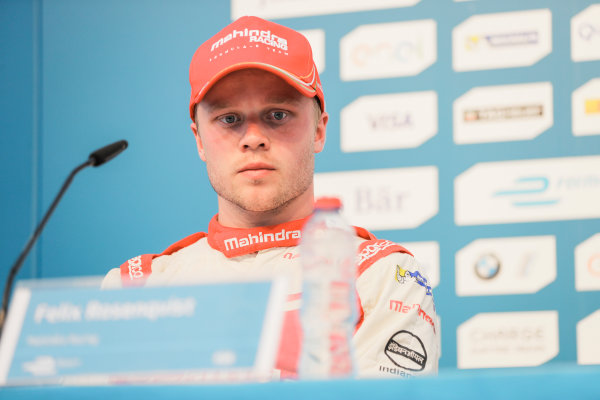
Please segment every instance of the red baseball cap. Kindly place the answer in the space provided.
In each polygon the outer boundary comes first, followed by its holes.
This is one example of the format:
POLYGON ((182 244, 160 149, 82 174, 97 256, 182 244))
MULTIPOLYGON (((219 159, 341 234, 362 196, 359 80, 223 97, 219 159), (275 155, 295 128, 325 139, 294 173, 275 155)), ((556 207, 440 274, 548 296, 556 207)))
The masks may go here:
POLYGON ((320 80, 313 58, 309 42, 302 34, 290 28, 253 16, 243 16, 227 26, 197 49, 191 61, 189 75, 191 87, 190 115, 193 121, 195 107, 218 80, 234 71, 250 68, 263 69, 280 77, 308 98, 317 96, 322 112, 325 108, 324 96, 320 80))

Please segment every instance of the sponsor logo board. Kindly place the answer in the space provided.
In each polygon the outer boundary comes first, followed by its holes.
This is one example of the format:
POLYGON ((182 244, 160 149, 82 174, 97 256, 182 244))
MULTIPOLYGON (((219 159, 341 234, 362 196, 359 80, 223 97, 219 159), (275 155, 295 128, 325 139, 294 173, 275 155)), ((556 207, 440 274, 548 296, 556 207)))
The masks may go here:
POLYGON ((528 140, 537 137, 553 125, 553 88, 550 82, 481 87, 473 88, 456 100, 453 105, 454 142, 458 144, 528 140))
POLYGON ((454 180, 455 200, 455 221, 457 225, 469 225, 578 219, 600 218, 600 156, 571 157, 478 163, 461 174, 454 180))
POLYGON ((393 363, 395 365, 406 370, 413 371, 420 371, 424 369, 427 362, 427 353, 422 341, 419 337, 408 331, 402 330, 403 331, 396 332, 388 341, 385 347, 385 354, 393 363))
POLYGON ((364 96, 358 98, 343 109, 341 113, 341 149, 345 152, 354 152, 418 147, 438 133, 438 102, 437 93, 433 91, 404 93, 364 96))
POLYGON ((572 131, 575 136, 596 135, 600 135, 600 78, 594 78, 572 92, 572 131))
POLYGON ((342 13, 373 10, 413 6, 422 0, 373 0, 366 2, 363 0, 329 0, 325 1, 321 0, 231 0, 231 18, 233 20, 246 15, 254 15, 266 19, 272 19, 296 17, 342 13))
POLYGON ((341 39, 340 46, 340 76, 343 81, 410 76, 417 75, 434 63, 437 59, 437 26, 435 21, 431 19, 423 20, 365 25, 359 26, 341 39))
POLYGON ((370 230, 403 229, 413 228, 421 225, 438 213, 439 206, 438 183, 438 169, 434 166, 421 167, 367 170, 320 173, 315 173, 315 196, 335 196, 342 200, 344 217, 353 225, 360 226, 370 230))
POLYGON ((551 13, 549 9, 532 10, 478 15, 470 17, 454 28, 452 34, 453 58, 453 67, 455 71, 463 71, 530 66, 538 62, 552 51, 552 44, 551 13))
POLYGON ((588 7, 576 15, 571 20, 571 57, 574 62, 596 60, 600 60, 600 4, 593 4, 588 7))
POLYGON ((521 237, 478 239, 470 243, 456 253, 455 261, 456 267, 456 292, 458 296, 469 296, 492 295, 527 293, 535 293, 548 285, 556 279, 556 238, 552 236, 527 236, 521 237))
POLYGON ((576 327, 577 343, 577 360, 578 364, 600 364, 600 347, 598 344, 598 340, 600 337, 600 309, 599 309, 578 322, 576 327))
POLYGON ((413 254, 417 262, 424 272, 427 277, 432 288, 439 286, 440 276, 440 250, 439 243, 435 241, 423 241, 421 242, 405 242, 399 243, 413 254))
POLYGON ((559 350, 558 317, 558 311, 530 311, 522 312, 482 313, 476 315, 459 326, 457 330, 457 363, 459 369, 510 367, 538 366, 548 361, 557 355, 559 350))
POLYGON ((312 49, 313 57, 318 73, 323 73, 325 69, 325 31, 321 29, 313 29, 311 30, 300 30, 299 32, 305 36, 308 40, 312 49))
POLYGON ((577 291, 587 291, 600 290, 600 233, 596 233, 596 234, 579 244, 575 248, 575 286, 577 291))

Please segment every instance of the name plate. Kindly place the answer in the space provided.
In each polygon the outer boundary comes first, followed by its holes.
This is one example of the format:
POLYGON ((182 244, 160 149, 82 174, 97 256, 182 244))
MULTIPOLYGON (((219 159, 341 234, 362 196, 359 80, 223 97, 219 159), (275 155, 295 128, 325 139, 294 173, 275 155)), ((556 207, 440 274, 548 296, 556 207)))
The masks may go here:
POLYGON ((99 290, 99 281, 91 285, 89 280, 65 285, 62 280, 21 281, 15 290, 0 346, 0 383, 6 385, 52 384, 180 383, 266 380, 272 375, 280 336, 286 290, 284 280, 275 280, 168 287, 136 288, 119 290, 99 290))

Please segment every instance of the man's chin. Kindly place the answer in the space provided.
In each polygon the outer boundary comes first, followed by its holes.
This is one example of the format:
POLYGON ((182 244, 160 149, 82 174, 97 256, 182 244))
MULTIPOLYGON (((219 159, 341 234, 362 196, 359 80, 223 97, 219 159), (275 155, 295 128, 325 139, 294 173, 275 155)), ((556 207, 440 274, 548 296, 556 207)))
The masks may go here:
POLYGON ((268 203, 263 202, 259 203, 254 203, 250 204, 246 203, 238 204, 239 207, 245 211, 253 213, 266 213, 275 212, 281 208, 282 208, 282 204, 268 203))
POLYGON ((257 213, 261 214, 268 213, 276 213, 286 206, 291 200, 291 199, 281 196, 260 196, 249 194, 242 200, 236 204, 245 211, 252 213, 257 213), (247 199, 253 199, 250 201, 247 199))

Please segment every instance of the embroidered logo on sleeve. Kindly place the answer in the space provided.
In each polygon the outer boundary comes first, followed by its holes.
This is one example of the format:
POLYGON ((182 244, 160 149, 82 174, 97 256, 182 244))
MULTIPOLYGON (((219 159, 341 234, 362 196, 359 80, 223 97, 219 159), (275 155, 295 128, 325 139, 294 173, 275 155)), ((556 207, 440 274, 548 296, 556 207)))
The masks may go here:
POLYGON ((120 266, 121 277, 122 283, 124 287, 143 286, 145 282, 152 272, 152 268, 151 268, 153 256, 152 254, 144 254, 130 259, 128 260, 120 266))
POLYGON ((385 354, 396 366, 411 371, 420 371, 424 369, 427 361, 427 353, 423 344, 423 343, 419 337, 406 330, 402 330, 395 333, 388 341, 385 347, 385 354))
POLYGON ((142 263, 141 256, 137 256, 132 258, 127 261, 128 265, 128 268, 129 276, 131 280, 143 278, 144 274, 142 268, 142 263))
POLYGON ((427 280, 423 275, 418 271, 413 272, 403 268, 399 265, 396 265, 395 278, 398 283, 403 284, 408 280, 406 279, 414 280, 418 284, 423 287, 426 291, 426 295, 432 296, 432 289, 427 280))
POLYGON ((360 275, 374 263, 378 260, 394 252, 404 253, 412 255, 410 252, 403 247, 395 243, 388 240, 372 240, 361 243, 357 257, 358 273, 360 275))
POLYGON ((412 310, 416 310, 417 315, 426 322, 432 327, 434 333, 435 335, 436 331, 434 320, 422 309, 421 304, 415 303, 411 305, 399 300, 390 299, 389 306, 389 310, 404 314, 412 313, 412 310))

